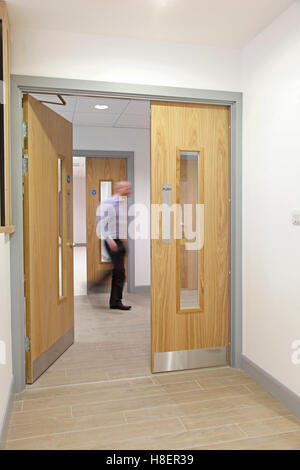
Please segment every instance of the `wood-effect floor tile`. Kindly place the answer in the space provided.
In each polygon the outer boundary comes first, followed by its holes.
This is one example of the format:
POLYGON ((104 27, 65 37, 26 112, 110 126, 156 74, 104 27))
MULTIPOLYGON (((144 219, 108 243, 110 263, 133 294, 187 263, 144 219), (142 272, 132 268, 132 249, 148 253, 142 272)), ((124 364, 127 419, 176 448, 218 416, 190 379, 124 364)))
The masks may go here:
POLYGON ((131 312, 112 312, 107 306, 107 295, 77 297, 75 304, 75 343, 31 386, 27 386, 24 392, 16 396, 8 434, 7 449, 163 449, 270 449, 300 449, 300 434, 299 421, 283 406, 241 370, 224 367, 152 375, 150 368, 150 307, 148 295, 126 295, 126 300, 134 305, 131 312))

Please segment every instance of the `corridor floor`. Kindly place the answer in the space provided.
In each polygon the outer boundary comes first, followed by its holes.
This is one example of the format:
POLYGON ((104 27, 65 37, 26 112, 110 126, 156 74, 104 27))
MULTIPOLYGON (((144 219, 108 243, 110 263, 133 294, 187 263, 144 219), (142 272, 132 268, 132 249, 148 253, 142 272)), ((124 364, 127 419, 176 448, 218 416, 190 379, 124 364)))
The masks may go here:
POLYGON ((16 397, 8 435, 7 449, 158 449, 300 449, 300 422, 283 406, 259 386, 242 371, 227 367, 166 374, 152 375, 150 371, 150 307, 149 296, 140 294, 126 295, 126 302, 134 305, 131 312, 110 311, 106 306, 107 295, 76 297, 75 311, 76 343, 46 371, 36 382, 16 397))

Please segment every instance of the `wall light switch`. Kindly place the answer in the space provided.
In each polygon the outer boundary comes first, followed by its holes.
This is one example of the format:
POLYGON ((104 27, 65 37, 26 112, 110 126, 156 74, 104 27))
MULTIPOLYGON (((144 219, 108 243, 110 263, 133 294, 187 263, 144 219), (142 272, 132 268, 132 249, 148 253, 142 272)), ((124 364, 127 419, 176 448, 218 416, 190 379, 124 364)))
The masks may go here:
POLYGON ((299 209, 292 211, 292 224, 295 226, 300 226, 300 209, 299 209))

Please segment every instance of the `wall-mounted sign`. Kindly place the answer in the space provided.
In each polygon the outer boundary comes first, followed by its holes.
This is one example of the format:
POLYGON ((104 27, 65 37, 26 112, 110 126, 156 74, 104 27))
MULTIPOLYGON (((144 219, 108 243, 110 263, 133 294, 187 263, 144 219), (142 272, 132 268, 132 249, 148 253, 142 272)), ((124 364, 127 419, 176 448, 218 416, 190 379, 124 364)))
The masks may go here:
POLYGON ((67 177, 67 183, 70 184, 71 179, 69 175, 67 177))
POLYGON ((94 197, 97 193, 97 191, 96 190, 92 190, 92 192, 91 192, 94 197))

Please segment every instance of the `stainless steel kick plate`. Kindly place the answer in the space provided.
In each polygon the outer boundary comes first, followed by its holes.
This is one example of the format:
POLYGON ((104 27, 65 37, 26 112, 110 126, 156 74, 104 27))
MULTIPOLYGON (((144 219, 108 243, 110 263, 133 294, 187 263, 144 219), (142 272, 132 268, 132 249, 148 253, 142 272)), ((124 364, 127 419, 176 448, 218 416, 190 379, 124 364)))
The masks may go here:
POLYGON ((194 350, 188 350, 154 353, 154 373, 172 371, 184 370, 201 368, 221 366, 227 365, 227 347, 222 347, 218 348, 213 348, 194 350))

